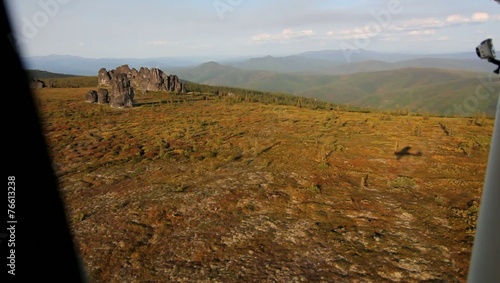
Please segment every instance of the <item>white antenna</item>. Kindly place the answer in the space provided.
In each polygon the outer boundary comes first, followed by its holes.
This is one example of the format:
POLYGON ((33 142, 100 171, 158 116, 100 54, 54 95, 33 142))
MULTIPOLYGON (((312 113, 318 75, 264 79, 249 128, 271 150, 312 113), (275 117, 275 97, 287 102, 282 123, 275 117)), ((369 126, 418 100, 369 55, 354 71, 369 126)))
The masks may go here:
MULTIPOLYGON (((476 232, 472 252, 467 281, 469 283, 493 283, 500 282, 500 93, 499 91, 495 122, 489 155, 484 186, 482 194, 478 219, 476 226, 476 232)), ((500 62, 496 60, 493 45, 491 39, 487 39, 481 43, 476 50, 479 57, 500 66, 500 62)), ((500 0, 495 0, 499 5, 500 0)), ((498 68, 494 73, 498 73, 498 68)))

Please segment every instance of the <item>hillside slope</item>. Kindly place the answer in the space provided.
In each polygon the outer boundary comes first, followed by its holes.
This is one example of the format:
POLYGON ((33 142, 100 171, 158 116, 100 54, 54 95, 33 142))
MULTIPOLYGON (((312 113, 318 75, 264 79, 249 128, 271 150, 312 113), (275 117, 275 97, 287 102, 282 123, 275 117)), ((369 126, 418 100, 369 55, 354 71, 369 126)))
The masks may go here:
POLYGON ((407 68, 398 70, 369 73, 362 73, 346 76, 335 77, 330 83, 296 93, 296 95, 355 105, 361 107, 390 110, 398 109, 405 109, 415 112, 425 112, 438 113, 444 115, 456 115, 469 116, 482 112, 494 117, 498 97, 494 95, 500 88, 500 81, 491 75, 449 70, 422 68, 407 68))
MULTIPOLYGON (((410 68, 373 72, 366 72, 349 75, 319 75, 297 74, 250 70, 244 70, 211 62, 190 69, 180 70, 177 73, 181 78, 198 83, 229 86, 267 91, 286 92, 305 97, 315 98, 334 103, 350 104, 355 106, 391 110, 401 108, 421 112, 430 112, 443 115, 453 114, 467 116, 473 115, 477 112, 484 112, 488 115, 495 115, 496 103, 495 89, 500 89, 500 82, 491 74, 431 68, 410 68), (487 95, 480 95, 477 105, 473 104, 469 105, 464 104, 468 97, 475 97, 477 88, 487 95), (461 105, 461 111, 455 109, 457 104, 461 105)), ((371 62, 376 65, 382 62, 371 62)))
POLYGON ((313 110, 292 106, 246 102, 236 97, 202 94, 181 95, 152 93, 137 96, 136 107, 129 109, 113 109, 106 105, 91 104, 83 101, 88 88, 66 89, 47 88, 38 90, 36 95, 50 152, 79 252, 92 282, 206 282, 399 282, 465 282, 468 268, 493 124, 491 120, 405 116, 325 110, 313 110))

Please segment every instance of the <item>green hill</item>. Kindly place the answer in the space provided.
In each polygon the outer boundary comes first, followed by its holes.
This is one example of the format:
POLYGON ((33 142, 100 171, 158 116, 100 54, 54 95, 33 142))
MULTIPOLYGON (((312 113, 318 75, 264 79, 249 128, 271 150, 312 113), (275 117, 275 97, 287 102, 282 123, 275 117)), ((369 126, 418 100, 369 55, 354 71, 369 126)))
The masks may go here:
POLYGON ((181 70, 177 73, 181 78, 198 83, 253 89, 262 91, 285 92, 300 96, 319 99, 329 102, 389 110, 405 109, 410 111, 427 112, 444 115, 454 114, 464 116, 474 115, 477 111, 495 115, 496 96, 486 92, 485 83, 490 91, 498 88, 500 83, 492 79, 491 74, 474 72, 432 68, 420 68, 414 67, 383 71, 358 73, 349 75, 317 75, 282 73, 266 71, 244 70, 211 62, 186 70, 181 70), (475 95, 477 89, 486 94, 479 99, 475 95), (454 105, 462 105, 457 109, 454 105))
POLYGON ((399 70, 365 73, 334 77, 330 83, 296 93, 300 96, 310 97, 338 103, 348 103, 356 106, 389 110, 404 109, 413 112, 429 112, 448 115, 454 114, 464 116, 471 116, 478 112, 484 112, 489 115, 494 115, 497 97, 488 92, 487 86, 492 90, 500 87, 500 82, 490 80, 486 74, 461 71, 426 68, 407 68, 399 70), (476 89, 480 89, 480 95, 476 95, 476 89), (459 105, 458 109, 455 105, 459 105))

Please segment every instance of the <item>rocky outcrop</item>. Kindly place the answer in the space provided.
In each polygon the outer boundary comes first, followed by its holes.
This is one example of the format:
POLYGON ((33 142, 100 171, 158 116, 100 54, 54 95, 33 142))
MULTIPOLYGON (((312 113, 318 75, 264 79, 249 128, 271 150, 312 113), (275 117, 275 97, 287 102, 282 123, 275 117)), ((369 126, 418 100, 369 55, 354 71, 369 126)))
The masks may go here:
POLYGON ((131 71, 130 67, 127 65, 123 65, 118 67, 114 70, 113 69, 113 73, 119 74, 123 73, 129 75, 130 75, 131 71))
POLYGON ((86 93, 85 101, 91 103, 96 103, 97 101, 97 91, 93 90, 91 90, 86 93))
POLYGON ((101 68, 98 72, 98 86, 110 86, 111 77, 109 73, 105 68, 101 68))
POLYGON ((180 93, 185 93, 185 86, 176 75, 169 75, 157 68, 150 69, 145 67, 142 67, 138 70, 134 68, 131 69, 128 65, 122 65, 113 70, 108 71, 104 68, 101 68, 98 73, 98 86, 111 86, 111 80, 116 76, 120 74, 126 74, 130 81, 133 88, 144 93, 148 91, 160 91, 180 93))
POLYGON ((131 85, 131 82, 126 73, 118 73, 112 76, 111 83, 110 81, 112 89, 109 101, 109 104, 113 107, 121 108, 126 107, 132 107, 133 105, 134 91, 131 85))
POLYGON ((101 88, 96 91, 97 90, 91 90, 86 93, 85 101, 90 103, 94 103, 105 104, 109 103, 109 94, 107 89, 101 88))
POLYGON ((107 89, 101 88, 97 91, 97 103, 101 104, 105 104, 109 103, 109 93, 107 89))
POLYGON ((89 91, 86 95, 86 101, 89 102, 103 104, 109 104, 113 107, 121 108, 124 107, 132 107, 134 103, 134 90, 131 83, 131 70, 127 65, 123 65, 114 70, 108 71, 104 68, 101 68, 98 72, 98 86, 111 87, 111 92, 110 94, 106 88, 101 88, 96 91, 94 90, 89 91))
POLYGON ((185 93, 185 88, 184 83, 180 82, 180 80, 177 76, 173 75, 170 75, 166 77, 167 81, 167 91, 179 93, 185 93))
POLYGON ((32 81, 30 83, 31 90, 32 89, 45 88, 46 86, 45 82, 41 80, 37 79, 32 79, 32 81))
POLYGON ((160 91, 178 93, 185 93, 185 86, 176 75, 168 75, 158 68, 150 68, 142 67, 138 70, 134 68, 131 69, 128 65, 123 65, 109 71, 102 67, 98 72, 98 86, 103 87, 111 88, 111 93, 105 88, 101 88, 97 90, 92 90, 86 93, 86 101, 92 103, 109 104, 113 107, 132 107, 134 103, 135 90, 140 90, 144 93, 148 91, 160 91))

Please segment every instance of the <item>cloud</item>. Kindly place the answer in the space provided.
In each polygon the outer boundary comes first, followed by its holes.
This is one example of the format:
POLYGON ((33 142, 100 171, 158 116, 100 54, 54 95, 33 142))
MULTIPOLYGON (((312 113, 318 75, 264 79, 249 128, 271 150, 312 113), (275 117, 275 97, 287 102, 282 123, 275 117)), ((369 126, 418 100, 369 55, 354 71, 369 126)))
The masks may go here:
POLYGON ((432 35, 436 33, 436 29, 444 27, 447 24, 442 20, 434 18, 421 18, 419 19, 414 19, 403 21, 396 23, 389 23, 388 25, 384 26, 373 21, 371 21, 364 26, 351 29, 345 29, 328 31, 326 35, 335 39, 343 40, 360 39, 366 39, 374 37, 380 37, 381 40, 390 41, 394 40, 394 38, 400 38, 395 35, 407 34, 413 36, 432 35))
POLYGON ((447 17, 445 23, 453 24, 464 23, 470 22, 470 19, 464 16, 460 15, 451 15, 447 17))
POLYGON ((450 39, 449 37, 445 36, 435 36, 431 37, 427 36, 425 37, 421 36, 423 37, 415 37, 411 39, 410 40, 410 41, 415 42, 428 42, 445 41, 449 41, 450 39))
POLYGON ((397 41, 409 36, 411 41, 446 41, 451 39, 439 33, 439 30, 448 27, 481 23, 491 21, 496 21, 500 20, 500 15, 491 15, 485 12, 476 12, 469 15, 456 14, 440 17, 416 18, 405 20, 393 20, 385 25, 371 21, 367 22, 366 25, 353 28, 332 30, 325 33, 328 37, 339 40, 347 40, 368 39, 376 37, 382 41, 397 41))
POLYGON ((292 40, 296 40, 304 38, 308 38, 314 36, 315 32, 314 31, 309 29, 297 32, 296 32, 291 29, 284 29, 281 33, 275 34, 263 33, 252 36, 252 41, 257 42, 263 43, 264 42, 276 41, 283 42, 292 40))
POLYGON ((492 16, 485 12, 476 12, 469 16, 466 16, 458 14, 449 15, 444 18, 419 18, 407 20, 392 24, 387 27, 387 31, 400 32, 414 32, 410 35, 417 35, 418 31, 433 30, 449 27, 457 25, 468 24, 472 24, 485 22, 492 21, 496 21, 500 20, 500 15, 494 15, 492 16))
POLYGON ((348 40, 349 39, 366 39, 370 37, 370 34, 369 34, 364 30, 360 28, 354 28, 356 29, 351 29, 336 31, 330 31, 326 33, 327 35, 336 39, 348 40))
POLYGON ((429 31, 422 32, 414 31, 407 34, 411 36, 409 37, 403 38, 404 35, 388 35, 386 36, 382 35, 379 39, 380 41, 391 42, 431 42, 444 41, 448 41, 451 39, 447 36, 440 36, 436 34, 429 30, 429 31))
POLYGON ((451 15, 446 18, 446 23, 450 24, 471 23, 485 22, 489 20, 490 17, 488 13, 482 12, 476 12, 470 17, 466 17, 462 15, 451 15))
POLYGON ((185 42, 179 41, 174 41, 160 40, 158 41, 153 41, 147 42, 147 45, 154 46, 170 46, 182 44, 185 42))
POLYGON ((488 21, 490 17, 488 13, 481 12, 477 12, 472 15, 471 20, 474 22, 483 22, 488 21))
POLYGON ((265 33, 261 33, 263 34, 254 35, 252 38, 253 41, 261 42, 274 40, 273 37, 273 35, 265 33))
POLYGON ((428 35, 432 35, 436 34, 436 30, 434 29, 431 29, 427 30, 417 30, 408 32, 408 35, 417 36, 428 35))
MULTIPOLYGON (((457 25, 481 23, 491 21, 500 21, 500 15, 491 15, 485 12, 476 12, 468 16, 457 14, 451 15, 441 18, 416 18, 389 24, 383 32, 390 35, 405 33, 408 35, 416 37, 419 36, 426 36, 437 35, 437 30, 440 29, 457 25)), ((328 35, 343 34, 354 34, 353 31, 358 30, 364 31, 358 28, 350 32, 346 30, 337 32, 329 32, 328 35)), ((433 37, 437 40, 450 40, 446 37, 433 37)), ((363 38, 360 34, 352 38, 363 38)), ((369 30, 365 26, 364 30, 369 30)))
POLYGON ((469 17, 460 14, 450 15, 443 21, 437 20, 438 25, 435 27, 445 27, 454 25, 459 24, 469 24, 485 22, 489 21, 491 17, 488 13, 484 12, 478 12, 474 13, 469 17))

